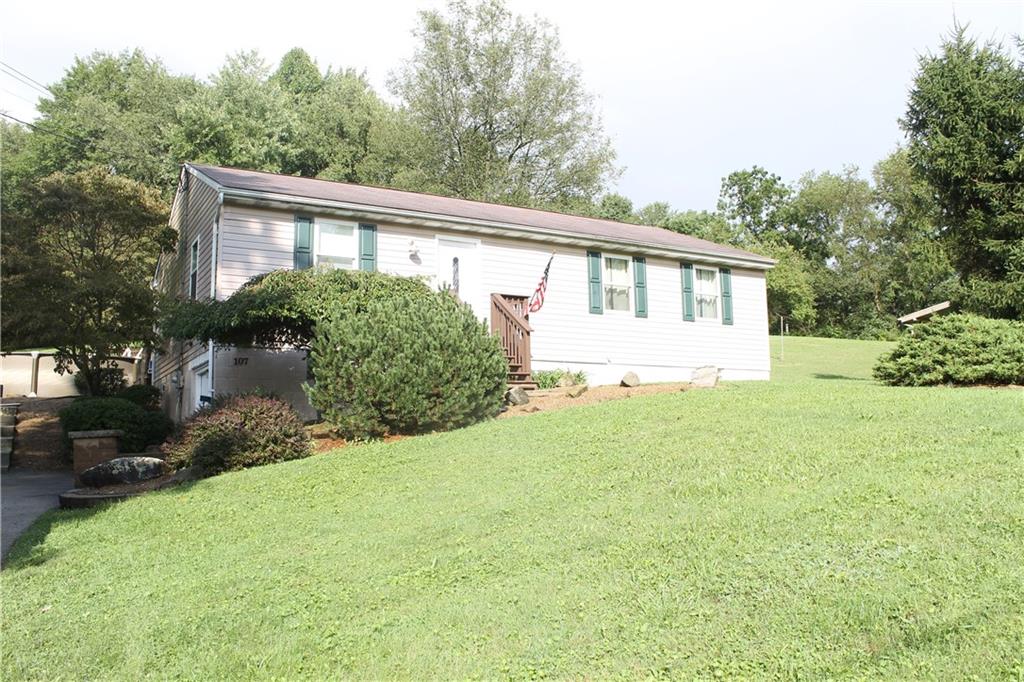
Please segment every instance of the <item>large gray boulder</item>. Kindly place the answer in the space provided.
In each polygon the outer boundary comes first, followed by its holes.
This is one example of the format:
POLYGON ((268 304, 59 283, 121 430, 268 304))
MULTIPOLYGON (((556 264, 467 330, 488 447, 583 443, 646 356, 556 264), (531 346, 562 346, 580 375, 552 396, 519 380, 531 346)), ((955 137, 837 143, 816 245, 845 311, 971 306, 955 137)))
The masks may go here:
POLYGON ((694 371, 691 380, 692 385, 697 388, 714 388, 718 384, 720 369, 714 366, 705 366, 699 368, 694 371))
POLYGON ((515 406, 528 404, 530 399, 526 390, 520 386, 513 386, 507 392, 505 397, 507 404, 515 406))
POLYGON ((634 387, 639 385, 640 381, 638 375, 632 371, 628 371, 623 377, 620 382, 621 387, 634 387))
POLYGON ((96 465, 82 472, 79 476, 84 486, 99 487, 127 483, 134 483, 158 477, 165 473, 167 466, 164 460, 155 457, 137 456, 129 456, 115 458, 96 465))

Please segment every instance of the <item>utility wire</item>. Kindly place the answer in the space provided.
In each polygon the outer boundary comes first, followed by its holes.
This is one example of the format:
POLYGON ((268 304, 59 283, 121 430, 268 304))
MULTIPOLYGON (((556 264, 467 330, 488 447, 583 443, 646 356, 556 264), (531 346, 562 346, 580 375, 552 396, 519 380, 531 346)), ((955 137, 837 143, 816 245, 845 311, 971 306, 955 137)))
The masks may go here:
POLYGON ((76 139, 68 135, 55 131, 46 129, 32 123, 20 119, 10 115, 0 110, 0 116, 11 120, 26 126, 36 131, 46 134, 57 136, 65 139, 77 145, 84 145, 86 140, 76 139))
POLYGON ((36 103, 22 96, 17 93, 7 89, 8 88, 0 88, 2 91, 35 107, 36 103))
POLYGON ((39 92, 42 96, 53 96, 48 92, 40 89, 33 85, 28 81, 8 71, 2 67, 0 67, 0 74, 4 75, 13 79, 14 81, 30 88, 35 92, 39 92))
POLYGON ((23 72, 8 64, 6 62, 0 61, 0 66, 1 66, 30 81, 32 86, 37 88, 52 96, 55 95, 50 88, 29 76, 23 72))

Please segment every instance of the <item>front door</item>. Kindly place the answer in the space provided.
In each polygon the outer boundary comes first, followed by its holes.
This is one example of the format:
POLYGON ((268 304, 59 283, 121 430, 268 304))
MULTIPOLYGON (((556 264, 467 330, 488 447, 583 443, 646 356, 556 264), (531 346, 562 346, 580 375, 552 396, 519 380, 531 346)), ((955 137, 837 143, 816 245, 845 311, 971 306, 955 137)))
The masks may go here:
POLYGON ((486 318, 489 311, 483 298, 480 279, 479 242, 474 240, 446 237, 438 237, 438 261, 437 284, 440 289, 446 289, 473 308, 478 317, 486 318))

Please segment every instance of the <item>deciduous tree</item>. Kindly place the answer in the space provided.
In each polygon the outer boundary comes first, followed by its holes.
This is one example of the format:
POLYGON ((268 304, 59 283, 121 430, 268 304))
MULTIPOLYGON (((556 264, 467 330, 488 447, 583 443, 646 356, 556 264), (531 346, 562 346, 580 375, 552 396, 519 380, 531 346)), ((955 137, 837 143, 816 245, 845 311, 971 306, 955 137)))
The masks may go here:
POLYGON ((23 264, 14 274, 5 270, 3 324, 5 343, 55 346, 58 371, 80 370, 91 392, 97 392, 106 357, 118 353, 128 344, 151 341, 155 319, 155 294, 149 285, 158 254, 172 246, 176 235, 168 226, 166 206, 157 191, 128 178, 112 174, 105 168, 92 168, 72 174, 56 173, 33 185, 21 210, 4 214, 5 262, 13 258, 23 264))
POLYGON ((420 43, 413 57, 392 77, 391 86, 429 141, 428 183, 459 197, 522 205, 564 206, 582 200, 593 201, 614 171, 612 146, 604 133, 591 96, 585 91, 577 68, 565 59, 556 30, 546 21, 515 16, 498 0, 483 0, 477 4, 456 0, 449 5, 447 14, 431 10, 422 12, 415 34, 420 43))

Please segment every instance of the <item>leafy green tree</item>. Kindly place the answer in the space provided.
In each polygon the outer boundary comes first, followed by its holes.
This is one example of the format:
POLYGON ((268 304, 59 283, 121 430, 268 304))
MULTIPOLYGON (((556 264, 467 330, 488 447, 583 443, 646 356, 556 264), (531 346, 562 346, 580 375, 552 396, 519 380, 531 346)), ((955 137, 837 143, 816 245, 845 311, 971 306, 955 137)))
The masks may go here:
POLYGON ((324 80, 316 64, 306 51, 301 48, 294 48, 283 56, 273 77, 283 90, 298 97, 307 96, 317 92, 322 88, 324 80))
POLYGON ((447 15, 432 10, 422 12, 415 35, 421 43, 412 58, 392 77, 391 86, 429 141, 429 161, 421 167, 430 174, 426 183, 458 197, 522 205, 564 206, 582 199, 592 202, 614 172, 614 153, 594 109, 593 98, 585 91, 577 68, 564 58, 556 30, 543 20, 513 16, 500 0, 483 0, 477 4, 456 0, 449 5, 447 15))
POLYGON ((40 132, 33 132, 27 153, 32 156, 33 178, 38 179, 56 171, 73 172, 98 165, 114 169, 120 175, 160 189, 166 196, 171 193, 178 171, 178 160, 171 155, 168 133, 175 123, 177 106, 195 95, 199 87, 192 78, 170 75, 161 62, 137 50, 116 55, 98 52, 84 59, 77 59, 61 80, 49 87, 53 97, 39 99, 40 117, 35 124, 40 132))
POLYGON ((780 212, 781 235, 811 262, 823 263, 846 252, 851 245, 861 240, 877 227, 878 217, 874 209, 874 194, 869 182, 859 177, 856 167, 849 166, 838 174, 829 172, 805 174, 795 186, 792 197, 780 212))
POLYGON ((673 231, 722 244, 742 244, 739 228, 731 224, 718 212, 688 210, 673 213, 664 227, 673 231))
POLYGON ((13 215, 4 212, 5 264, 13 260, 23 265, 14 272, 4 271, 3 337, 8 345, 55 346, 58 372, 78 369, 91 393, 98 393, 107 355, 118 354, 128 344, 152 341, 155 318, 155 293, 149 285, 159 252, 171 248, 176 236, 167 223, 167 207, 157 191, 99 167, 72 174, 56 173, 33 185, 23 208, 13 215))
POLYGON ((668 202, 651 202, 635 212, 634 221, 639 224, 661 227, 666 227, 673 216, 673 212, 668 202))
POLYGON ((782 231, 784 220, 782 213, 791 198, 792 191, 782 180, 780 176, 770 173, 763 168, 755 165, 749 170, 736 171, 723 178, 718 205, 718 212, 735 227, 734 231, 739 242, 749 239, 763 239, 771 235, 782 231))
POLYGON ((290 97, 277 80, 270 79, 269 68, 256 52, 243 52, 228 58, 226 65, 213 77, 211 86, 202 89, 177 109, 178 123, 171 134, 171 153, 173 158, 205 163, 230 165, 259 170, 281 171, 287 162, 298 127, 297 118, 290 97))
POLYGON ((754 252, 775 259, 777 264, 766 274, 767 303, 770 329, 776 329, 775 325, 781 316, 786 318, 787 322, 794 332, 805 333, 813 330, 817 315, 812 269, 804 257, 790 245, 779 240, 769 239, 764 241, 748 245, 754 252))
POLYGON ((941 46, 940 53, 923 56, 910 94, 907 111, 901 123, 908 136, 910 161, 915 171, 928 182, 941 209, 940 226, 952 260, 963 281, 970 307, 978 311, 1006 317, 1024 317, 1024 59, 1024 44, 1018 38, 1018 58, 995 43, 978 44, 960 27, 941 46))
POLYGON ((629 223, 634 222, 633 205, 631 200, 622 195, 613 193, 603 196, 596 210, 597 217, 604 219, 629 223))
POLYGON ((956 274, 940 238, 940 211, 930 187, 913 169, 906 149, 900 149, 877 164, 873 172, 877 210, 880 216, 882 229, 868 244, 871 258, 881 262, 881 274, 878 286, 888 311, 897 316, 946 300, 958 298, 956 274))

